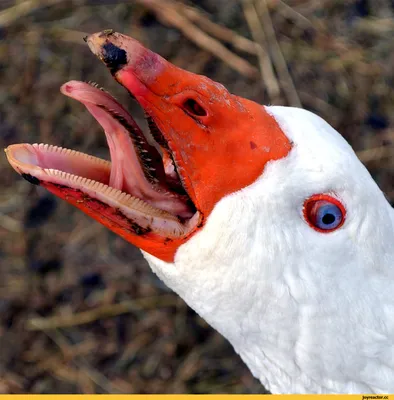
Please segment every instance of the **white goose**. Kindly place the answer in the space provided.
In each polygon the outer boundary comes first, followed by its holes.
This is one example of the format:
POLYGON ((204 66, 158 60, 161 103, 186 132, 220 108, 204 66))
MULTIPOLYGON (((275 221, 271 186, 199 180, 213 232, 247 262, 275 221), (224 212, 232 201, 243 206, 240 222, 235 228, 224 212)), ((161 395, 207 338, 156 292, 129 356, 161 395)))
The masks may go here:
POLYGON ((111 163, 84 154, 47 145, 12 144, 5 152, 14 169, 32 183, 39 184, 78 207, 141 249, 154 272, 230 342, 257 378, 273 393, 327 393, 394 392, 394 211, 346 141, 330 126, 316 115, 300 109, 281 107, 264 107, 232 95, 219 84, 175 67, 131 38, 108 30, 87 38, 90 48, 108 66, 115 78, 135 96, 146 112, 155 144, 150 145, 126 110, 107 93, 82 82, 69 82, 62 87, 63 93, 84 103, 106 131, 111 154, 111 163))

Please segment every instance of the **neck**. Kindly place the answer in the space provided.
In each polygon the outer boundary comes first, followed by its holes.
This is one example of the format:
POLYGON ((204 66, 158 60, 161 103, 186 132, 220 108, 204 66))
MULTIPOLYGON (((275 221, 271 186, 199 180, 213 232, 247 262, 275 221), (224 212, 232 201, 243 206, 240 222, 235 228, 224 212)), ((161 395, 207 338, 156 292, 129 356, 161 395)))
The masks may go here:
MULTIPOLYGON (((366 335, 364 330, 359 328, 357 321, 367 320, 367 326, 380 326, 384 317, 377 315, 363 304, 371 291, 371 283, 374 288, 384 287, 383 278, 367 284, 364 278, 356 280, 358 296, 338 298, 337 293, 347 293, 350 288, 345 284, 355 278, 351 272, 343 276, 344 282, 338 290, 326 290, 337 284, 337 280, 325 281, 325 288, 307 287, 302 277, 296 277, 288 274, 285 283, 280 281, 263 282, 249 287, 242 282, 238 283, 231 278, 232 263, 215 264, 215 269, 222 284, 229 291, 230 297, 218 290, 217 286, 205 281, 200 273, 190 274, 187 282, 176 266, 170 274, 162 275, 163 267, 170 268, 174 267, 147 256, 152 269, 200 315, 212 326, 228 339, 256 378, 269 390, 274 393, 370 393, 393 390, 383 378, 372 378, 376 373, 375 369, 379 363, 360 353, 360 347, 367 341, 373 341, 375 337, 366 335), (359 365, 363 365, 364 371, 360 371, 359 365), (327 304, 323 309, 319 304, 327 304), (372 381, 371 385, 362 382, 372 381), (341 313, 337 312, 341 306, 341 313)), ((387 293, 372 299, 380 309, 382 304, 391 304, 387 293)), ((212 265, 199 262, 198 264, 189 264, 189 271, 201 270, 212 265)), ((386 354, 388 360, 393 355, 386 354)))
MULTIPOLYGON (((232 224, 237 227, 237 236, 231 235, 218 237, 217 227, 222 225, 226 229, 227 214, 215 213, 204 228, 204 234, 198 234, 179 250, 174 264, 168 264, 149 255, 145 255, 152 268, 164 282, 182 297, 188 305, 231 342, 235 350, 266 388, 275 393, 344 393, 377 392, 393 390, 392 379, 379 368, 393 361, 392 335, 384 330, 380 333, 389 343, 383 345, 390 351, 372 362, 368 356, 369 346, 376 338, 373 331, 359 328, 360 323, 366 327, 383 326, 389 318, 385 313, 393 304, 391 290, 380 290, 390 282, 394 282, 394 272, 391 264, 394 257, 393 246, 383 244, 371 260, 360 254, 325 254, 320 258, 311 251, 311 258, 295 263, 298 249, 294 239, 290 244, 284 237, 277 241, 281 246, 268 252, 259 243, 264 243, 275 233, 264 230, 266 237, 256 227, 253 214, 240 210, 232 215, 232 224), (248 251, 230 251, 234 247, 248 251), (328 261, 337 268, 327 268, 328 261), (352 260, 341 265, 343 259, 352 260)), ((375 237, 381 236, 381 243, 388 243, 387 237, 394 239, 394 212, 390 207, 387 211, 390 216, 380 232, 375 232, 375 237)), ((371 232, 358 232, 369 236, 371 232)))

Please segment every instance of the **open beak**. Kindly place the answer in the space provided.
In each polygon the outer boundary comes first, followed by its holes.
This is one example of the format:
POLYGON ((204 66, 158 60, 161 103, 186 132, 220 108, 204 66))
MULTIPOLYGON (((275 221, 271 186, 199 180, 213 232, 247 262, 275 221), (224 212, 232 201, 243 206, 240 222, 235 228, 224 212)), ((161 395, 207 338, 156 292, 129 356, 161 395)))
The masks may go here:
POLYGON ((86 40, 93 53, 103 61, 118 82, 123 85, 142 106, 146 114, 151 136, 148 140, 126 109, 107 92, 94 85, 76 81, 65 83, 61 89, 62 93, 83 103, 102 127, 106 135, 111 157, 111 162, 75 151, 45 144, 14 144, 6 149, 7 158, 14 169, 31 183, 38 184, 77 207, 136 246, 165 261, 173 261, 177 249, 202 226, 215 205, 222 197, 251 183, 261 174, 266 162, 285 156, 292 147, 275 122, 261 106, 232 95, 223 87, 205 77, 192 74, 176 67, 131 38, 112 31, 104 31, 90 36, 86 40), (257 124, 263 125, 257 134, 251 132, 246 141, 244 132, 257 124), (233 171, 239 160, 243 166, 243 171, 233 171))

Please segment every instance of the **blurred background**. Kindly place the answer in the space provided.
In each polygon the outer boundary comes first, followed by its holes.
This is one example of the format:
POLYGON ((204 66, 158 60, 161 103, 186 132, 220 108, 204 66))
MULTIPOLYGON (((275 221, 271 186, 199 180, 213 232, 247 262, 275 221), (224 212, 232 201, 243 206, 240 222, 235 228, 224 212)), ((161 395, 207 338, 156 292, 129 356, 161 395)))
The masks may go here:
MULTIPOLYGON (((141 110, 113 80, 107 70, 90 52, 82 39, 84 35, 110 28, 132 36, 180 67, 205 75, 224 84, 233 92, 261 103, 300 106, 316 112, 339 130, 352 145, 392 203, 394 197, 394 0, 204 0, 196 1, 146 0, 0 0, 0 148, 16 142, 45 142, 109 158, 104 133, 83 106, 61 95, 58 88, 66 81, 72 79, 97 82, 111 92, 131 110, 140 126, 145 126, 141 110)), ((153 275, 138 250, 67 204, 19 178, 0 155, 0 393, 264 393, 264 388, 254 379, 227 342, 214 331, 153 275)))

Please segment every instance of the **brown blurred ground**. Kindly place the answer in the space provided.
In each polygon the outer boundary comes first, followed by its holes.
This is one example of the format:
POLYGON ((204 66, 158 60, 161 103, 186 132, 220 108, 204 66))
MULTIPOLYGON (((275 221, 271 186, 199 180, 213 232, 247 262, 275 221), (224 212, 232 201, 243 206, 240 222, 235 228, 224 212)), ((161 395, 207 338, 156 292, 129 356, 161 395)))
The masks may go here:
MULTIPOLYGON (((212 55, 212 41, 204 37, 202 43, 192 43, 186 36, 197 39, 191 22, 170 7, 163 13, 161 6, 171 4, 164 1, 55 0, 43 1, 0 0, 0 148, 15 142, 46 142, 108 157, 104 134, 82 106, 59 94, 59 86, 69 79, 92 80, 107 88, 139 115, 140 111, 114 82, 104 67, 90 52, 82 40, 84 34, 112 28, 135 37, 179 66, 208 76, 224 84, 233 92, 261 103, 298 104, 318 113, 338 129, 352 144, 390 200, 394 202, 394 2, 389 0, 287 0, 255 0, 259 15, 251 5, 234 0, 204 0, 187 3, 200 11, 199 27, 208 19, 231 29, 239 34, 263 42, 260 59, 228 42, 224 48, 235 52, 250 65, 236 59, 232 67, 212 55), (255 73, 252 67, 262 67, 265 78, 274 72, 274 77, 265 81, 244 76, 255 73)), ((19 178, 0 156, 0 393, 258 393, 264 391, 226 342, 189 309, 152 274, 138 251, 76 210, 19 178), (61 320, 40 320, 55 316, 61 320), (43 329, 48 322, 54 329, 43 329)), ((250 42, 239 46, 250 52, 250 42)))

